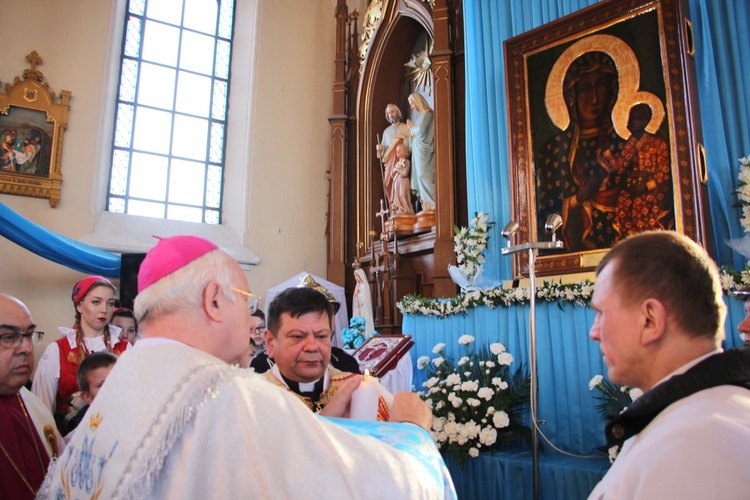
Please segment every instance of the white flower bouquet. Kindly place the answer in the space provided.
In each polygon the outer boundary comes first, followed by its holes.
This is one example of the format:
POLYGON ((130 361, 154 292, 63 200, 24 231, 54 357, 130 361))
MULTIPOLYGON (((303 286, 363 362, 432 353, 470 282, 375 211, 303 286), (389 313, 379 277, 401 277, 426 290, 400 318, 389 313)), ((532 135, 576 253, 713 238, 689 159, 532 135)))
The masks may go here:
MULTIPOLYGON (((630 404, 644 393, 638 388, 632 388, 616 384, 605 378, 601 374, 597 374, 589 381, 589 391, 597 390, 600 394, 593 397, 600 401, 595 408, 604 419, 617 415, 627 409, 630 404)), ((613 446, 610 448, 602 448, 608 455, 611 464, 614 462, 620 450, 618 446, 613 446)))
POLYGON ((474 336, 462 335, 457 342, 463 346, 464 355, 456 362, 445 354, 445 344, 437 344, 433 349, 434 359, 424 355, 417 360, 417 368, 427 370, 428 378, 422 385, 426 389, 418 394, 432 408, 434 419, 431 433, 440 449, 450 454, 461 464, 469 457, 476 458, 480 451, 491 450, 519 439, 530 440, 530 429, 521 423, 521 415, 529 402, 530 376, 522 366, 511 375, 510 366, 515 360, 502 344, 494 343, 477 354, 470 346, 474 341, 474 336))
POLYGON ((618 414, 625 410, 631 403, 644 393, 638 388, 632 388, 616 384, 605 378, 601 375, 597 374, 589 381, 589 391, 597 390, 600 394, 593 397, 601 402, 595 406, 600 415, 605 418, 618 414))
POLYGON ((738 200, 734 206, 742 208, 742 214, 740 218, 741 225, 746 233, 750 233, 750 155, 739 159, 740 165, 738 176, 738 189, 732 193, 738 195, 738 200))

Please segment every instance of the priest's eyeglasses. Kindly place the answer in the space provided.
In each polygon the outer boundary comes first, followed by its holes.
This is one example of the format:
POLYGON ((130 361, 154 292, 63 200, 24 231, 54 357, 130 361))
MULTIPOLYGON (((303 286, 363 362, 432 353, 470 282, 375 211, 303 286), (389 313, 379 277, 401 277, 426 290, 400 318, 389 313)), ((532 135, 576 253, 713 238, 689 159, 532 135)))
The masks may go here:
POLYGON ((258 300, 258 301, 262 300, 262 297, 260 296, 244 290, 232 287, 231 289, 236 292, 241 294, 249 298, 253 298, 258 300))
POLYGON ((14 349, 21 345, 24 340, 29 340, 33 346, 39 345, 44 335, 44 332, 38 331, 24 333, 20 329, 12 327, 2 327, 0 330, 0 347, 7 349, 14 349))

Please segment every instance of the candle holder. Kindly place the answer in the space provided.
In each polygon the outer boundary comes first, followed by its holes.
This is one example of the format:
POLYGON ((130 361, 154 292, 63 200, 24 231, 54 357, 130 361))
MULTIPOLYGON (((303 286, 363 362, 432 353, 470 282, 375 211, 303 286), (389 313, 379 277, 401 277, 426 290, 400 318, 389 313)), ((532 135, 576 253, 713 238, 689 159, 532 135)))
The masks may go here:
POLYGON ((536 287, 535 264, 536 255, 539 250, 563 249, 563 242, 556 239, 556 231, 562 226, 562 218, 557 214, 550 214, 545 223, 545 231, 551 234, 551 241, 539 242, 529 242, 513 245, 511 240, 513 236, 519 229, 519 225, 514 221, 509 222, 501 233, 507 240, 507 246, 501 249, 501 255, 509 255, 525 251, 528 252, 529 278, 529 297, 530 301, 529 324, 529 363, 531 375, 530 384, 530 400, 532 428, 533 499, 539 499, 539 466, 538 462, 539 426, 540 422, 537 417, 538 384, 537 373, 537 349, 535 320, 536 306, 536 287))

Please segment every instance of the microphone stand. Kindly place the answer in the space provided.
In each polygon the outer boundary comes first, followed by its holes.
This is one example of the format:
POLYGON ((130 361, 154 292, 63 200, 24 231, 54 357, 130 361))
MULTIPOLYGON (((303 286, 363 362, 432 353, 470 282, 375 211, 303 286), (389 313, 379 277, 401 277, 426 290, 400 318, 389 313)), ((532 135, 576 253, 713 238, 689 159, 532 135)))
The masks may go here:
POLYGON ((537 250, 563 249, 563 241, 557 241, 553 232, 551 242, 529 242, 510 246, 511 234, 502 234, 508 238, 508 246, 501 249, 501 255, 510 255, 524 251, 528 251, 530 308, 529 317, 529 349, 531 380, 530 391, 530 401, 532 424, 532 440, 533 496, 534 500, 539 500, 539 468, 538 457, 539 433, 537 415, 538 383, 537 376, 536 321, 535 322, 536 290, 535 263, 537 250))

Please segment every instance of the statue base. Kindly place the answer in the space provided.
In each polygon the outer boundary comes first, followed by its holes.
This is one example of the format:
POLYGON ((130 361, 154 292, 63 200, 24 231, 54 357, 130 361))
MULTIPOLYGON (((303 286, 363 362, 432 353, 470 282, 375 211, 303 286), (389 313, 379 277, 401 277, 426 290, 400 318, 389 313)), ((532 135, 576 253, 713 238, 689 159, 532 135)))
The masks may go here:
POLYGON ((412 231, 416 222, 417 222, 417 217, 413 214, 398 214, 390 217, 386 223, 387 230, 392 230, 397 232, 408 231, 412 231))
POLYGON ((416 214, 416 224, 414 225, 414 229, 425 228, 430 228, 436 226, 435 212, 432 210, 428 211, 424 210, 416 214))

